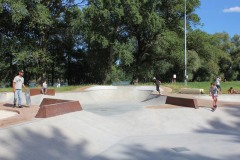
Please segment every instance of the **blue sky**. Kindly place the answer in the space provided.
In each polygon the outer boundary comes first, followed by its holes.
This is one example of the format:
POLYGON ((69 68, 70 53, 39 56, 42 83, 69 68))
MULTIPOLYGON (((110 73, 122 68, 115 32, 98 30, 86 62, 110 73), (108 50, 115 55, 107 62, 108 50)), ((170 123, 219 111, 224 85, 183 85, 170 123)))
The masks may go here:
POLYGON ((232 37, 236 34, 240 35, 240 0, 200 0, 201 4, 201 5, 196 11, 196 12, 201 19, 201 23, 203 23, 203 26, 198 26, 199 29, 204 31, 210 34, 213 34, 217 32, 226 32, 232 37))

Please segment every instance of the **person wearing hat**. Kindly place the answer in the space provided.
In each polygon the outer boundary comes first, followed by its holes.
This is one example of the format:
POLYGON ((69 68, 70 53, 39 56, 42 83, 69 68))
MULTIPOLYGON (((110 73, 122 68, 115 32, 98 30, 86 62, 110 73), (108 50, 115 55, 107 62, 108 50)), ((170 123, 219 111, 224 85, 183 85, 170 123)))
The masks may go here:
POLYGON ((160 96, 160 84, 161 82, 154 77, 153 80, 156 86, 156 89, 159 93, 160 96))
POLYGON ((23 86, 26 90, 26 88, 24 84, 24 80, 23 76, 24 72, 23 70, 20 70, 17 76, 16 75, 13 81, 13 85, 14 99, 14 103, 13 107, 16 107, 16 103, 18 99, 18 108, 22 108, 22 88, 23 86))

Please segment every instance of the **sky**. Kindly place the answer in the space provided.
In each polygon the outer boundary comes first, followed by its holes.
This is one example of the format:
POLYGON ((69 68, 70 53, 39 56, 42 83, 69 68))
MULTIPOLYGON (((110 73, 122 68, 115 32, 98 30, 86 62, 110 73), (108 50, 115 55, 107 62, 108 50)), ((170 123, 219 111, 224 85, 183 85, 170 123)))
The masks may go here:
POLYGON ((197 28, 210 34, 218 33, 221 32, 225 32, 229 34, 231 38, 232 37, 236 34, 240 35, 240 0, 200 0, 201 4, 201 5, 196 11, 196 12, 201 19, 200 22, 204 25, 202 26, 198 26, 197 28))

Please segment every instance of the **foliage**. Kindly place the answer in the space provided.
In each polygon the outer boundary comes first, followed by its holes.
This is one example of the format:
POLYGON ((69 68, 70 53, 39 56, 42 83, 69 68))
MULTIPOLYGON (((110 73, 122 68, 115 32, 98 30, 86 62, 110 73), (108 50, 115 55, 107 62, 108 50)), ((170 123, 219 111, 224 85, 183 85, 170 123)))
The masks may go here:
MULTIPOLYGON (((184 65, 184 16, 185 12, 184 8, 185 0, 175 0, 171 1, 165 0, 147 0, 141 1, 119 0, 56 0, 52 1, 44 0, 0 0, 0 81, 11 83, 13 78, 19 69, 25 70, 25 79, 27 83, 32 80, 36 81, 41 84, 42 79, 48 79, 53 85, 58 78, 71 84, 93 83, 102 84, 120 80, 130 80, 137 79, 141 82, 150 81, 153 77, 157 77, 164 82, 170 82, 174 73, 177 75, 177 81, 183 81, 184 65)), ((238 34, 231 37, 226 33, 216 33, 212 35, 198 29, 193 31, 192 27, 200 24, 200 19, 195 11, 200 5, 200 0, 189 0, 186 7, 187 19, 187 67, 188 81, 211 81, 218 75, 227 80, 240 80, 240 37, 238 34)))

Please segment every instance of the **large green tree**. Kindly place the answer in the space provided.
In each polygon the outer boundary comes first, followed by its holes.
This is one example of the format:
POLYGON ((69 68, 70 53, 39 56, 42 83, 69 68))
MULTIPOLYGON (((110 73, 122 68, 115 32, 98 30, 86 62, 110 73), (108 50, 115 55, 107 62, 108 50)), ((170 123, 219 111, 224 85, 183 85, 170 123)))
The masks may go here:
MULTIPOLYGON (((113 81, 130 80, 137 79, 141 81, 150 81, 154 76, 159 78, 163 81, 171 81, 173 74, 177 74, 177 80, 183 81, 184 61, 184 31, 185 0, 132 0, 84 0, 80 1, 68 0, 0 0, 0 81, 11 82, 18 69, 25 69, 25 81, 36 80, 40 80, 46 78, 53 83, 58 78, 71 84, 90 83, 108 83, 113 81)), ((227 80, 234 80, 239 79, 240 63, 240 39, 238 34, 232 37, 225 33, 208 34, 200 30, 194 30, 192 26, 200 24, 200 19, 194 10, 201 5, 199 0, 188 0, 186 4, 187 28, 187 70, 189 81, 200 81, 213 80, 216 75, 220 75, 227 80)))
MULTIPOLYGON (((94 63, 89 62, 92 73, 99 81, 106 82, 108 75, 111 74, 111 69, 113 65, 120 67, 126 71, 130 75, 137 78, 144 79, 152 77, 157 74, 162 76, 167 73, 170 74, 172 68, 176 68, 178 73, 183 61, 181 61, 179 56, 183 51, 183 42, 182 40, 184 31, 183 27, 184 21, 184 1, 163 1, 155 0, 135 1, 113 0, 90 0, 88 6, 83 11, 84 15, 84 19, 81 23, 84 39, 86 43, 85 47, 88 52, 88 56, 94 63), (177 46, 172 48, 169 44, 177 46), (160 65, 162 69, 158 69, 160 65), (131 47, 124 47, 126 46, 133 46, 131 47), (170 37, 166 37, 168 34, 170 37)), ((188 3, 187 11, 188 15, 188 27, 190 27, 190 23, 197 23, 199 19, 196 14, 193 13, 194 9, 199 6, 199 0, 193 0, 188 3)))
MULTIPOLYGON (((65 74, 65 73, 60 72, 65 66, 60 66, 63 55, 70 55, 75 44, 72 39, 74 39, 72 34, 70 39, 65 37, 71 32, 72 25, 70 25, 73 18, 76 17, 76 12, 73 0, 67 0, 63 1, 61 0, 49 1, 45 0, 41 1, 35 0, 2 0, 0 4, 0 21, 1 45, 2 45, 0 55, 7 60, 2 62, 5 64, 2 71, 6 73, 4 77, 2 75, 1 79, 8 81, 16 74, 18 69, 23 68, 26 72, 26 79, 28 80, 48 77, 48 73, 52 73, 51 78, 53 82, 55 72, 65 74), (57 41, 66 45, 57 45, 57 41), (62 68, 58 70, 54 68, 62 68)), ((66 72, 70 70, 67 67, 66 72)))

